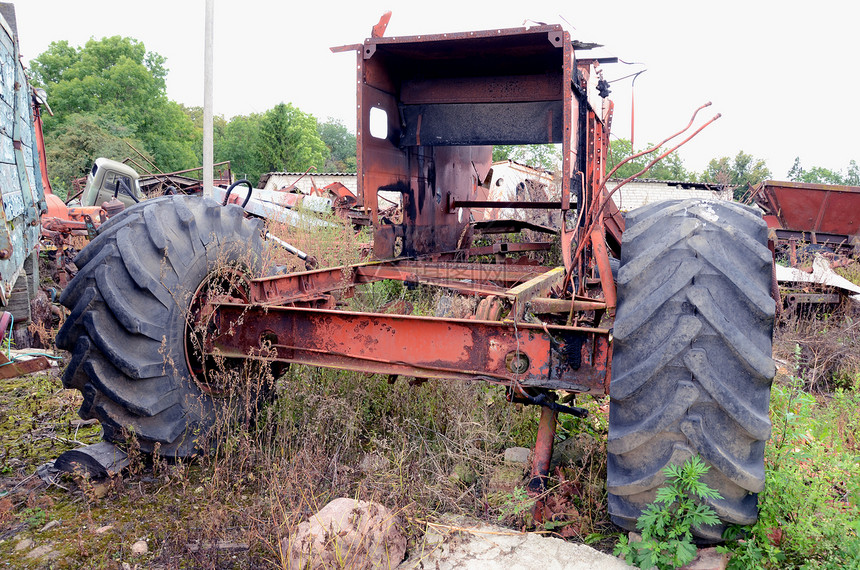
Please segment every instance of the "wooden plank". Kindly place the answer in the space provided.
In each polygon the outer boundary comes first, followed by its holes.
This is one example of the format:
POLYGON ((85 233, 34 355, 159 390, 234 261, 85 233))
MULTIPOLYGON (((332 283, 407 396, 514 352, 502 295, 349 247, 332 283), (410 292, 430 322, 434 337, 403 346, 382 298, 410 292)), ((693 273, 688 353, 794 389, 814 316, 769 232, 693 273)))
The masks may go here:
POLYGON ((15 362, 9 361, 5 354, 0 354, 0 378, 5 379, 20 376, 50 368, 50 361, 44 356, 40 356, 26 360, 16 361, 15 362))
POLYGON ((565 267, 555 267, 549 271, 528 281, 508 290, 507 294, 514 298, 514 309, 517 320, 523 318, 526 302, 536 297, 546 296, 553 287, 563 280, 565 273, 565 267))

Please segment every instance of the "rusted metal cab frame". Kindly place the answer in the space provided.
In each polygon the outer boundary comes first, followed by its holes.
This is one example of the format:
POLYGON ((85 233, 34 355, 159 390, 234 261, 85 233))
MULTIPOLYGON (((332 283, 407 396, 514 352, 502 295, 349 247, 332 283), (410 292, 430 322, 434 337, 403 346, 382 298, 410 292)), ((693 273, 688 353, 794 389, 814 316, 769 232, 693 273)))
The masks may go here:
POLYGON ((489 170, 493 144, 561 144, 563 156, 560 203, 516 203, 516 207, 555 208, 567 213, 581 192, 584 204, 590 204, 601 185, 612 112, 611 101, 598 97, 598 63, 615 60, 576 59, 569 34, 560 25, 399 38, 369 38, 358 50, 357 120, 359 196, 371 214, 375 232, 375 255, 381 259, 394 257, 396 240, 402 241, 397 253, 411 256, 455 250, 468 220, 468 209, 489 170), (398 191, 404 195, 405 220, 399 225, 389 224, 377 217, 377 191, 398 191), (387 121, 383 133, 373 131, 375 113, 387 121))
MULTIPOLYGON (((598 66, 607 60, 576 58, 570 36, 560 25, 400 38, 372 37, 356 47, 357 79, 358 198, 373 225, 375 261, 352 266, 315 270, 252 280, 244 298, 208 299, 219 335, 206 342, 206 351, 223 357, 259 358, 384 374, 443 379, 478 379, 506 385, 512 399, 543 405, 536 474, 546 474, 557 411, 574 411, 556 403, 553 390, 599 394, 609 393, 611 332, 600 320, 615 311, 615 287, 609 263, 610 251, 619 252, 623 222, 602 187, 612 109, 598 66), (493 144, 541 144, 560 143, 563 159, 559 202, 514 202, 499 207, 558 209, 562 213, 561 244, 565 266, 557 268, 469 262, 468 256, 487 252, 470 246, 472 231, 493 231, 493 222, 478 228, 470 222, 470 207, 484 207, 476 191, 489 171, 493 144), (351 295, 357 285, 385 279, 438 286, 481 298, 476 315, 466 319, 342 311, 342 299, 351 295), (402 196, 403 221, 395 223, 379 215, 377 192, 399 192, 402 196), (502 305, 510 314, 500 320, 502 305), (540 322, 524 317, 541 314, 540 322)), ((538 248, 535 244, 517 243, 497 256, 538 248)), ((496 231, 517 230, 520 224, 499 222, 496 231)))

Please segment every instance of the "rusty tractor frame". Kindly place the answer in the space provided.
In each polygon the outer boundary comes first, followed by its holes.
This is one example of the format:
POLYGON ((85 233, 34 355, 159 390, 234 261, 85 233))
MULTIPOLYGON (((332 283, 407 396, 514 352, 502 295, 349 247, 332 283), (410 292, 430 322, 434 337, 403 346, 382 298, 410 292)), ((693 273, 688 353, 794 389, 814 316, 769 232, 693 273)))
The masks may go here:
POLYGON ((374 258, 387 260, 253 279, 246 298, 212 297, 201 314, 212 319, 218 332, 206 341, 204 353, 230 358, 265 358, 277 361, 392 375, 449 380, 483 380, 506 386, 511 400, 543 406, 532 469, 532 487, 541 485, 548 472, 558 411, 583 415, 586 411, 558 403, 554 390, 604 395, 608 393, 611 367, 611 331, 604 322, 615 310, 615 286, 610 265, 610 250, 617 258, 624 223, 604 188, 604 170, 613 103, 599 95, 600 65, 613 60, 576 57, 569 33, 557 25, 526 28, 398 38, 373 37, 358 45, 332 49, 356 51, 358 78, 357 120, 359 201, 372 223, 374 258), (490 171, 493 144, 561 144, 563 158, 560 201, 489 203, 476 200, 477 189, 490 171), (480 298, 476 316, 469 319, 353 312, 337 309, 338 300, 351 294, 357 285, 386 279, 435 286, 480 298), (560 210, 563 268, 505 263, 506 256, 549 248, 547 241, 471 247, 472 234, 517 231, 530 225, 512 221, 469 223, 469 209, 487 206, 560 210), (395 224, 378 214, 378 191, 395 191, 402 195, 403 221, 395 224), (493 253, 500 264, 468 262, 471 256, 493 253), (543 315, 540 325, 524 321, 525 312, 543 315), (510 313, 500 321, 503 306, 510 313))
MULTIPOLYGON (((605 172, 613 107, 600 66, 615 60, 580 57, 594 46, 573 41, 560 25, 398 38, 384 38, 385 16, 364 43, 335 49, 357 53, 358 215, 373 228, 373 261, 317 270, 307 257, 305 271, 250 278, 263 270, 263 225, 240 206, 201 197, 169 196, 141 202, 101 225, 98 236, 74 260, 80 270, 59 299, 71 312, 55 338, 58 347, 72 352, 62 383, 83 393, 80 416, 100 419, 106 440, 123 444, 132 428, 142 451, 183 458, 204 451, 233 374, 206 374, 207 369, 239 371, 244 363, 270 364, 275 377, 290 363, 422 379, 488 381, 505 387, 510 401, 542 406, 529 486, 535 492, 546 486, 558 413, 585 415, 572 398, 577 394, 610 395, 607 470, 608 507, 613 522, 631 530, 664 479, 664 468, 700 454, 710 466, 707 483, 722 494, 713 504, 722 525, 694 531, 706 540, 719 540, 726 524, 753 524, 758 517, 757 496, 765 487, 764 446, 770 436, 769 399, 773 376, 773 256, 759 209, 716 199, 671 200, 639 208, 622 219, 610 196, 604 183, 624 161, 605 172), (559 190, 538 201, 487 201, 489 185, 501 182, 491 171, 492 145, 550 144, 562 147, 559 190), (347 299, 366 284, 384 280, 432 287, 470 297, 475 312, 462 318, 348 311, 347 299), (558 231, 520 220, 481 219, 479 209, 519 211, 538 208, 558 218, 558 231), (545 268, 525 253, 556 247, 532 234, 558 233, 561 266, 545 268), (518 240, 473 242, 476 235, 522 231, 518 240), (397 214, 379 206, 399 202, 397 214)), ((631 158, 657 153, 635 178, 717 119, 717 115, 662 152, 657 149, 690 131, 699 110, 684 129, 631 158)), ((303 259, 307 256, 285 242, 279 243, 303 259)), ((264 390, 252 388, 251 398, 264 399, 264 390)))

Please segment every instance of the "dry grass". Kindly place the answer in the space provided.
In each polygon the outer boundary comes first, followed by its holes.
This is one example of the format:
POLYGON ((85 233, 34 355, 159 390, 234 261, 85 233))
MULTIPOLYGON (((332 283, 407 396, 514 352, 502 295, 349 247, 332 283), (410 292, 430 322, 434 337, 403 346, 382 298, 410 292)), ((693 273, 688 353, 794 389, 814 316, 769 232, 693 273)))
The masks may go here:
POLYGON ((860 261, 855 261, 843 267, 837 267, 834 271, 838 274, 847 279, 856 285, 860 286, 860 261))
MULTIPOLYGON (((173 555, 187 555, 186 542, 211 543, 231 538, 238 528, 249 546, 248 556, 255 563, 288 568, 278 545, 304 520, 335 497, 347 497, 380 502, 400 515, 402 528, 411 539, 423 535, 425 522, 446 513, 466 514, 529 529, 539 523, 567 535, 581 537, 608 529, 604 492, 605 456, 601 434, 585 434, 583 460, 556 469, 550 506, 536 521, 517 495, 492 492, 487 485, 505 447, 533 445, 538 410, 509 405, 501 388, 482 383, 432 381, 415 383, 402 379, 393 383, 385 376, 294 366, 276 380, 259 368, 231 368, 223 363, 214 366, 224 377, 217 382, 235 387, 215 428, 218 445, 194 465, 206 479, 201 491, 207 524, 183 529, 180 540, 169 540, 164 547, 173 555), (274 398, 259 406, 267 385, 274 387, 274 398)), ((381 282, 360 287, 349 306, 357 310, 410 310, 427 314, 448 303, 460 313, 474 311, 475 300, 425 288, 409 290, 398 282, 381 282)), ((269 224, 269 231, 319 259, 321 267, 357 262, 361 256, 361 238, 342 226, 298 229, 280 224, 269 224)), ((302 269, 302 264, 293 256, 270 250, 270 264, 302 269)), ((195 562, 214 566, 224 553, 200 550, 194 553, 195 562)), ((573 438, 579 431, 573 422, 560 432, 573 438)), ((182 490, 196 483, 179 483, 182 490)))
MULTIPOLYGON (((266 231, 292 245, 315 259, 319 267, 333 267, 355 263, 364 258, 373 239, 367 234, 356 234, 351 227, 333 215, 324 216, 298 209, 299 221, 296 225, 270 220, 266 222, 266 231)), ((307 267, 300 259, 277 245, 273 245, 267 251, 266 265, 268 272, 277 267, 279 272, 302 271, 307 267)))
POLYGON ((774 357, 785 363, 793 363, 795 346, 800 346, 800 374, 804 380, 806 389, 815 393, 826 393, 838 388, 860 390, 860 319, 857 310, 847 304, 841 310, 834 313, 793 315, 778 324, 774 345, 774 357))
MULTIPOLYGON (((479 383, 431 381, 414 384, 404 377, 392 384, 387 377, 295 366, 276 378, 267 366, 216 361, 209 365, 215 384, 226 387, 209 448, 196 460, 170 462, 138 453, 130 436, 131 469, 107 482, 95 482, 79 476, 65 476, 50 487, 32 475, 37 465, 78 444, 68 425, 81 398, 78 392, 62 390, 56 377, 38 381, 44 392, 62 400, 62 407, 42 417, 48 426, 39 425, 11 399, 0 410, 15 419, 3 437, 0 489, 10 501, 0 504, 0 536, 16 537, 0 544, 0 558, 12 559, 16 542, 25 536, 50 545, 60 554, 53 567, 121 568, 123 563, 153 568, 287 568, 279 545, 304 520, 334 498, 343 496, 382 503, 399 514, 402 528, 411 540, 423 535, 426 522, 446 513, 464 514, 527 529, 538 525, 572 538, 611 532, 605 507, 605 423, 569 421, 560 430, 560 436, 582 440, 582 457, 555 470, 546 510, 532 518, 532 499, 490 489, 489 480, 506 447, 533 445, 539 410, 508 404, 500 387, 479 383), (151 552, 139 558, 130 555, 131 543, 147 539, 151 552), (42 523, 61 519, 61 525, 40 535, 42 523)), ((422 287, 412 291, 396 281, 363 285, 349 302, 355 310, 397 310, 430 314, 448 303, 461 314, 474 311, 474 300, 422 287)), ((269 231, 319 259, 320 267, 349 264, 361 260, 365 236, 339 224, 322 229, 269 224, 269 231)), ((274 247, 268 251, 269 268, 284 264, 283 270, 305 269, 297 258, 274 247)), ((21 567, 41 568, 41 561, 25 561, 21 567)), ((92 443, 98 434, 88 429, 84 443, 92 443)), ((218 285, 230 289, 232 283, 224 278, 218 285)))

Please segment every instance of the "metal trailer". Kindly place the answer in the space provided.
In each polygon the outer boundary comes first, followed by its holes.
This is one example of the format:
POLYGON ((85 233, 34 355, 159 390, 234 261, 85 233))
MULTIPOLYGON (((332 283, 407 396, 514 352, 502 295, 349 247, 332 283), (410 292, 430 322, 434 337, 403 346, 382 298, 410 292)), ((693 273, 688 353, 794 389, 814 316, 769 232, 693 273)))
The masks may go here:
MULTIPOLYGON (((767 403, 774 369, 770 353, 774 307, 770 294, 772 267, 765 225, 754 209, 723 201, 673 201, 639 209, 623 220, 603 185, 613 107, 600 67, 613 61, 587 57, 588 45, 574 41, 560 25, 386 39, 383 20, 364 43, 335 49, 357 52, 358 201, 373 225, 375 261, 258 278, 262 241, 259 222, 246 217, 242 208, 195 197, 173 196, 142 202, 102 225, 98 236, 75 260, 80 269, 60 300, 72 311, 57 336, 57 346, 73 353, 62 382, 84 394, 81 416, 99 418, 107 440, 119 443, 132 430, 143 450, 177 457, 195 454, 230 385, 212 371, 252 361, 270 363, 276 373, 292 363, 446 381, 481 380, 505 386, 510 400, 542 406, 530 487, 541 488, 547 476, 558 413, 586 414, 558 394, 611 395, 608 478, 610 515, 628 529, 663 481, 662 468, 699 453, 711 467, 707 482, 725 497, 712 504, 725 523, 748 524, 757 517, 756 496, 764 484, 763 448, 770 432, 767 403), (563 159, 559 201, 486 204, 476 192, 490 168, 492 144, 561 144, 563 159), (345 311, 341 302, 360 285, 382 280, 431 285, 481 299, 471 319, 345 311), (545 243, 516 242, 492 250, 498 263, 478 263, 474 256, 488 253, 471 242, 478 233, 519 231, 530 224, 516 221, 470 222, 470 208, 548 208, 561 212, 561 267, 509 264, 503 258, 545 248, 545 243), (395 223, 378 214, 378 191, 402 194, 403 222, 395 223), (243 269, 217 270, 225 261, 243 269)), ((695 530, 705 538, 719 538, 721 528, 695 530)))
POLYGON ((847 294, 854 302, 858 300, 853 284, 836 274, 831 268, 852 263, 852 258, 860 260, 860 187, 766 180, 751 188, 751 196, 763 210, 775 256, 784 259, 791 268, 776 266, 776 276, 781 288, 782 304, 787 312, 819 308, 830 310, 839 305, 847 294), (807 271, 798 270, 802 265, 807 271))
POLYGON ((831 249, 849 251, 856 256, 860 255, 860 187, 803 183, 767 180, 760 183, 751 190, 757 204, 765 210, 765 219, 775 239, 791 246, 796 261, 796 246, 802 242, 824 246, 831 249))

